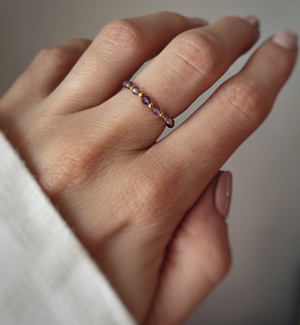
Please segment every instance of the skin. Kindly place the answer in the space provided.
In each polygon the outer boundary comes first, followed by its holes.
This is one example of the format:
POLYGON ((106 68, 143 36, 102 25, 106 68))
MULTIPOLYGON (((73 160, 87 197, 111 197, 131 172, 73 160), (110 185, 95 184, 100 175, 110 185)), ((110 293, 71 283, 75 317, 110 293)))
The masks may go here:
POLYGON ((190 104, 223 75, 230 65, 256 42, 258 35, 257 27, 238 17, 225 17, 206 27, 175 13, 159 13, 154 15, 130 19, 113 21, 102 29, 93 42, 86 40, 70 40, 58 47, 42 50, 0 101, 0 125, 44 190, 106 275, 125 304, 140 324, 181 324, 224 276, 230 267, 230 253, 225 220, 216 209, 214 203, 215 182, 210 182, 219 169, 234 151, 263 121, 268 114, 279 91, 291 73, 297 54, 297 49, 286 49, 269 40, 259 47, 242 71, 222 85, 189 119, 163 140, 155 143, 165 126, 158 117, 150 113, 130 91, 119 92, 123 80, 128 79, 145 61, 157 56, 136 78, 135 83, 174 118, 184 111, 190 104))

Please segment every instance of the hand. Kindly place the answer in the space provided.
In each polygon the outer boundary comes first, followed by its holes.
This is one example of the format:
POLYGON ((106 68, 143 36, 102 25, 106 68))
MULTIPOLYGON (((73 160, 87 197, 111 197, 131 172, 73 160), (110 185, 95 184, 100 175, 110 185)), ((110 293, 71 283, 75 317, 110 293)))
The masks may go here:
POLYGON ((16 147, 43 189, 60 211, 62 215, 105 273, 126 305, 139 322, 150 324, 180 324, 228 271, 230 259, 225 221, 229 200, 226 196, 230 186, 230 173, 219 174, 218 183, 211 180, 231 154, 259 125, 269 113, 276 96, 292 70, 296 57, 296 36, 288 32, 280 33, 263 44, 253 55, 243 70, 225 83, 186 122, 160 142, 155 143, 165 126, 161 119, 144 106, 139 98, 127 90, 119 92, 123 80, 128 79, 146 60, 158 55, 135 79, 134 83, 174 119, 218 79, 236 59, 253 45, 258 37, 258 25, 256 20, 227 17, 204 27, 205 22, 171 13, 160 13, 151 16, 115 21, 105 26, 92 43, 86 40, 71 40, 58 47, 41 51, 0 102, 0 125, 11 142, 16 147))

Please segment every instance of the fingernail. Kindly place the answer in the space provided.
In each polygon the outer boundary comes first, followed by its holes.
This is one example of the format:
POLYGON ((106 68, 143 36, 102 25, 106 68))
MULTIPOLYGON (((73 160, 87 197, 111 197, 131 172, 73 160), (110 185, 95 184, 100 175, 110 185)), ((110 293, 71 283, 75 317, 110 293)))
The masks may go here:
POLYGON ((259 29, 259 21, 255 16, 249 15, 250 16, 246 16, 242 18, 251 25, 257 30, 259 29))
POLYGON ((208 25, 210 23, 206 20, 201 18, 195 17, 189 17, 189 19, 193 27, 200 27, 208 25))
POLYGON ((218 212, 222 217, 227 218, 229 210, 231 200, 232 184, 232 176, 231 172, 227 171, 225 172, 221 172, 218 177, 214 196, 215 206, 218 212))
POLYGON ((273 43, 274 43, 288 50, 294 50, 297 48, 297 44, 298 38, 297 34, 290 30, 283 30, 274 35, 272 39, 273 43))

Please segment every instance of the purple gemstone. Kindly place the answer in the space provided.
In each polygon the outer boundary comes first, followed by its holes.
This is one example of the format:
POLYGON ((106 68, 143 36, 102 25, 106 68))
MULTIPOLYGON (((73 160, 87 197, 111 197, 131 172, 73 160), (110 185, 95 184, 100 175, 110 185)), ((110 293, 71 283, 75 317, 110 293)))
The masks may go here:
POLYGON ((162 119, 165 123, 169 122, 171 118, 170 117, 169 115, 165 114, 165 118, 164 116, 162 119))
POLYGON ((140 89, 139 88, 135 86, 136 87, 132 88, 132 93, 136 95, 138 95, 140 91, 140 89))
POLYGON ((146 96, 143 96, 142 99, 143 104, 148 105, 152 102, 151 101, 150 97, 146 96))
POLYGON ((155 115, 159 115, 161 112, 161 108, 156 106, 152 109, 152 111, 155 115))
POLYGON ((133 83, 131 81, 125 80, 123 83, 123 87, 129 89, 132 85, 133 83))
POLYGON ((169 128, 172 128, 174 125, 174 120, 171 119, 169 115, 165 114, 165 115, 166 116, 161 119, 166 123, 169 128), (168 123, 169 121, 169 125, 168 123))

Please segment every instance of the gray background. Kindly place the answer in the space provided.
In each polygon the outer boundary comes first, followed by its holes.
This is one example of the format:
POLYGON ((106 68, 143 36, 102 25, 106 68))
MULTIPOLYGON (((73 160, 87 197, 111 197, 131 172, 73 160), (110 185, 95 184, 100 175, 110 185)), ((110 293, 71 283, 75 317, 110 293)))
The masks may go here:
MULTIPOLYGON (((270 116, 263 126, 242 145, 223 168, 232 170, 234 177, 233 201, 229 221, 233 259, 233 264, 230 274, 188 320, 187 324, 205 324, 209 325, 226 324, 258 325, 263 324, 295 324, 300 294, 300 194, 299 190, 300 178, 300 111, 299 103, 300 95, 300 78, 299 65, 278 98, 270 116)), ((2 0, 0 4, 0 71, 1 75, 0 92, 2 94, 27 65, 39 49, 52 46, 67 39, 76 37, 93 38, 104 24, 113 19, 147 14, 163 10, 174 11, 191 16, 200 16, 212 22, 224 15, 231 14, 243 16, 250 14, 257 15, 261 21, 261 37, 259 43, 281 29, 290 28, 300 33, 300 0, 294 0, 227 0, 205 0, 199 1, 160 0, 138 1, 134 0, 82 1, 53 0, 49 1, 35 0, 2 0)), ((249 54, 242 57, 228 72, 225 77, 237 72, 245 62, 249 54)), ((194 104, 189 113, 212 92, 208 92, 194 104)))

